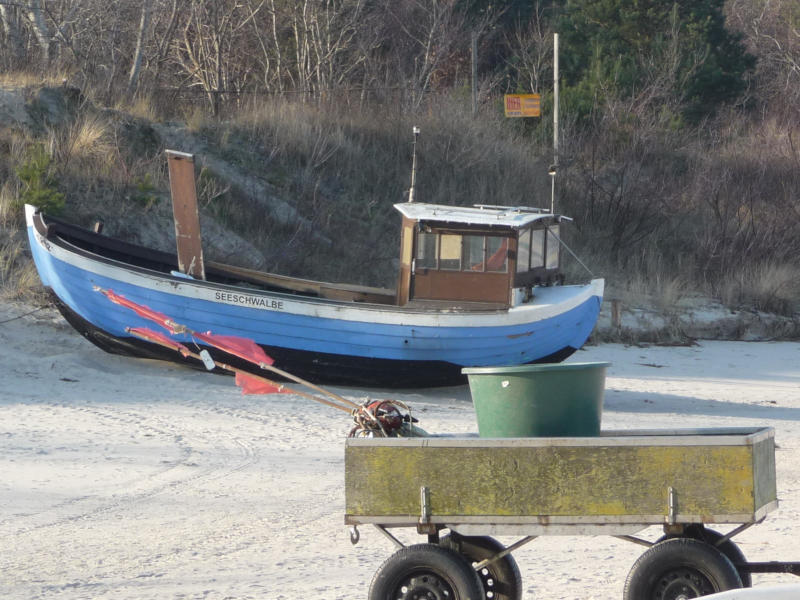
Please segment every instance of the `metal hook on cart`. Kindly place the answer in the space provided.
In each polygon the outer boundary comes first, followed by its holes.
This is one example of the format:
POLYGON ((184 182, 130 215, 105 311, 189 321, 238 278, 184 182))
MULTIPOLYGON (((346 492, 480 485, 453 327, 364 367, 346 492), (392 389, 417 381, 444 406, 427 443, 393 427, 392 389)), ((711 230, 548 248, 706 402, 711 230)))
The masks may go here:
POLYGON ((358 531, 357 526, 353 525, 349 530, 350 536, 350 540, 352 545, 356 545, 359 541, 360 539, 360 532, 358 531))

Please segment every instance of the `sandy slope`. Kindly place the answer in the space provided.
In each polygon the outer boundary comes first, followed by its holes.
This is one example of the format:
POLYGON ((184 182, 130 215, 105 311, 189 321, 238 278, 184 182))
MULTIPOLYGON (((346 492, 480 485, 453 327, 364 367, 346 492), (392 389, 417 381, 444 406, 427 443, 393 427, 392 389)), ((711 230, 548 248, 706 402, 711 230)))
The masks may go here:
MULTIPOLYGON (((231 379, 157 363, 111 356, 92 347, 52 313, 44 311, 0 325, 0 598, 55 598, 363 599, 375 569, 394 549, 377 531, 362 527, 362 542, 352 547, 343 523, 343 438, 349 428, 348 416, 291 395, 241 396, 231 379)), ((726 342, 674 348, 639 348, 605 345, 581 351, 573 360, 610 360, 603 428, 771 425, 776 428, 780 508, 763 523, 736 538, 750 560, 800 560, 796 539, 800 504, 800 344, 726 342)), ((514 554, 522 569, 525 599, 620 599, 627 571, 643 548, 609 537, 540 538, 514 554)), ((476 426, 467 388, 450 388, 410 393, 368 392, 371 397, 394 397, 411 404, 425 429, 437 433, 473 432, 476 426)), ((797 581, 790 576, 755 576, 756 586, 797 581)), ((24 307, 0 303, 0 322, 24 312, 24 307)), ((368 394, 359 390, 336 390, 355 399, 368 394)), ((424 541, 409 533, 406 542, 424 541)), ((658 529, 642 534, 653 540, 658 529)))

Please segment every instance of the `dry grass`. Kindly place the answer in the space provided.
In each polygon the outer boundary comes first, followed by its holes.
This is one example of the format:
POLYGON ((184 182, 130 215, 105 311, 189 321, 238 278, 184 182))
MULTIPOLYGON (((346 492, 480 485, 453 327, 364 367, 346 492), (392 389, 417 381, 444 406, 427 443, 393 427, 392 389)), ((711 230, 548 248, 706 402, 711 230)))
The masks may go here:
MULTIPOLYGON (((0 241, 0 298, 8 300, 20 300, 35 303, 41 303, 44 299, 44 290, 32 261, 27 254, 25 241, 19 240, 19 236, 12 236, 0 241)), ((5 236, 0 229, 0 238, 5 236)))
POLYGON ((17 187, 12 180, 7 180, 0 187, 0 228, 11 228, 15 225, 21 223, 22 215, 19 209, 18 192, 17 187))
POLYGON ((12 88, 22 88, 34 86, 51 86, 62 85, 64 81, 69 81, 68 73, 62 72, 47 74, 43 74, 26 71, 16 72, 10 72, 0 73, 0 85, 12 88))
POLYGON ((651 279, 650 290, 650 294, 653 299, 654 306, 664 314, 671 314, 677 311, 680 302, 686 295, 689 287, 685 278, 679 275, 674 275, 667 273, 658 273, 651 279))
POLYGON ((6 239, 0 243, 0 284, 4 287, 8 284, 11 278, 10 276, 13 271, 18 259, 22 254, 22 245, 18 242, 11 239, 6 239))
POLYGON ((134 97, 132 102, 124 101, 118 104, 115 108, 120 111, 128 113, 139 118, 154 122, 159 120, 159 114, 151 97, 147 96, 137 96, 134 97))
POLYGON ((208 113, 204 106, 192 106, 183 113, 183 119, 188 130, 194 133, 199 133, 204 129, 210 126, 214 123, 213 119, 209 117, 208 113))
POLYGON ((19 268, 15 269, 8 285, 3 285, 0 289, 0 294, 6 299, 23 301, 31 304, 40 305, 44 305, 47 301, 47 295, 32 260, 27 259, 19 268))
MULTIPOLYGON (((625 306, 634 306, 638 305, 651 307, 665 316, 673 315, 679 310, 681 301, 690 293, 692 287, 685 273, 691 273, 692 267, 688 265, 683 265, 680 273, 676 273, 674 268, 667 266, 662 256, 647 249, 637 255, 629 257, 629 261, 625 268, 610 268, 606 275, 610 283, 608 297, 614 297, 622 301, 625 306)), ((596 261, 601 257, 595 257, 596 261)))
POLYGON ((721 280, 717 292, 722 302, 727 306, 771 312, 782 315, 791 316, 800 310, 800 268, 793 264, 778 264, 769 262, 764 264, 744 266, 721 280))
POLYGON ((105 166, 111 156, 115 155, 116 148, 113 142, 113 128, 106 118, 98 115, 85 113, 68 127, 65 141, 68 154, 84 161, 102 165, 101 169, 105 166))
POLYGON ((255 139, 260 138, 289 155, 303 158, 305 167, 312 170, 317 170, 348 145, 348 141, 342 122, 314 106, 294 103, 279 98, 271 102, 259 104, 236 117, 235 123, 251 134, 255 139))

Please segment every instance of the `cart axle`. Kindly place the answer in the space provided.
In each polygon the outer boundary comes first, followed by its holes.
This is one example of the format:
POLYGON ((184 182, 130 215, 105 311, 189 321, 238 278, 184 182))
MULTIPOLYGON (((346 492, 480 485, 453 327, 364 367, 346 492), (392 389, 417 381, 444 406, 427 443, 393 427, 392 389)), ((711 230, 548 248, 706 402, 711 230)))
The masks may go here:
POLYGON ((735 564, 736 568, 741 571, 746 571, 750 573, 785 573, 800 576, 800 562, 768 561, 770 562, 749 562, 742 564, 735 564))

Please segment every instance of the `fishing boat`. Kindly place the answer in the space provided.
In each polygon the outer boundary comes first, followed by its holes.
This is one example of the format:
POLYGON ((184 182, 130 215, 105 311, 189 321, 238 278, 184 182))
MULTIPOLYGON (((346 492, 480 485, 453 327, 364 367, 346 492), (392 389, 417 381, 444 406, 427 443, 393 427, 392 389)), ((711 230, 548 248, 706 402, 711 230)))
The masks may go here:
MULTIPOLYGON (((182 356, 129 334, 129 328, 147 325, 143 318, 108 301, 98 290, 108 290, 150 308, 177 317, 192 330, 252 339, 283 369, 314 382, 399 388, 423 387, 464 383, 461 368, 562 361, 583 345, 596 325, 605 282, 597 277, 581 284, 565 285, 561 267, 561 228, 569 219, 544 209, 484 205, 461 207, 409 202, 394 205, 401 217, 400 267, 396 289, 311 281, 202 260, 200 250, 182 258, 179 212, 176 208, 177 254, 163 252, 124 242, 50 216, 30 205, 26 206, 26 220, 31 251, 41 280, 65 319, 87 339, 107 352, 140 357, 182 361, 182 356)), ((204 350, 202 340, 185 339, 204 350)), ((171 170, 173 202, 177 196, 171 170)))

